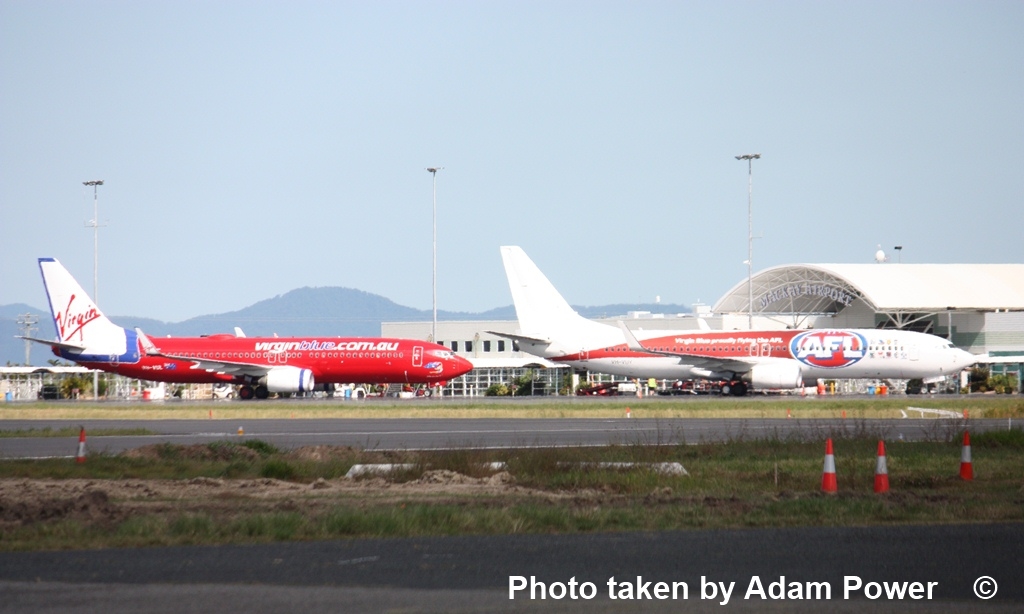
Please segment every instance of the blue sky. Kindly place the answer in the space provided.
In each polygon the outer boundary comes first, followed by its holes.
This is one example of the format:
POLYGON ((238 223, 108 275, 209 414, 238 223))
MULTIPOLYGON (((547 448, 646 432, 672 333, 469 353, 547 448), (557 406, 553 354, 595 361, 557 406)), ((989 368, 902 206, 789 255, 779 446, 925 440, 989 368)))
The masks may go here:
POLYGON ((870 262, 877 247, 903 245, 902 262, 995 263, 1024 261, 1021 202, 1024 137, 1024 2, 190 2, 0 1, 0 302, 46 306, 35 259, 56 256, 92 291, 92 191, 81 182, 99 178, 99 302, 106 313, 176 320, 233 310, 302 286, 352 286, 422 310, 431 306, 431 176, 424 168, 438 164, 438 305, 442 310, 479 311, 511 303, 497 247, 520 244, 572 303, 586 305, 627 302, 711 303, 747 276, 747 166, 734 155, 760 152, 754 167, 754 270, 795 262, 870 262))

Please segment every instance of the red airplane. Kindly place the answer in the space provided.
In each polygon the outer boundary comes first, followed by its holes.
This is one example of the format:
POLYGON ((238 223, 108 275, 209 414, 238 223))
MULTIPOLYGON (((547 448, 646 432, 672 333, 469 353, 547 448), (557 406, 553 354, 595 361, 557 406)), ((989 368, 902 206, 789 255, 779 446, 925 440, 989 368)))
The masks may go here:
POLYGON ((86 367, 115 373, 142 380, 176 383, 228 383, 240 385, 239 395, 242 399, 267 398, 270 393, 294 393, 311 391, 316 384, 370 383, 403 383, 440 385, 471 370, 473 364, 441 345, 412 339, 344 337, 246 337, 236 328, 237 335, 219 334, 207 336, 151 339, 138 329, 131 331, 116 325, 104 315, 69 272, 54 258, 39 258, 39 264, 57 332, 57 340, 24 338, 51 346, 55 355, 86 367))

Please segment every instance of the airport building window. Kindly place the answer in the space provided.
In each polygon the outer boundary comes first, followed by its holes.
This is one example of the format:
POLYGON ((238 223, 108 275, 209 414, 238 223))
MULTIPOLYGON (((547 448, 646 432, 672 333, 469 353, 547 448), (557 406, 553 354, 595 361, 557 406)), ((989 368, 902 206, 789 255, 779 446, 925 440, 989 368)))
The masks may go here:
POLYGON ((464 343, 466 352, 472 352, 473 350, 473 342, 471 341, 465 341, 464 343))
POLYGON ((458 342, 456 341, 452 341, 451 344, 451 348, 453 352, 457 352, 458 350, 458 342))
POLYGON ((498 340, 497 343, 497 351, 500 352, 504 352, 505 350, 505 341, 503 340, 498 340))
POLYGON ((486 352, 490 352, 491 350, 491 344, 490 340, 485 340, 481 343, 483 343, 483 351, 486 352))

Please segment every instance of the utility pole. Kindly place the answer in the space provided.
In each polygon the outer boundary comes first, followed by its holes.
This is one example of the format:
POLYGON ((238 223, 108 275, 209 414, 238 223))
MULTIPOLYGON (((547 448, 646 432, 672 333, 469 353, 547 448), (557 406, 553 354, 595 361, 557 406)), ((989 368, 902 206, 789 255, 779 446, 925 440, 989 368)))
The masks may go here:
POLYGON ((748 329, 753 331, 752 316, 753 312, 752 283, 752 247, 753 243, 752 220, 752 160, 761 158, 761 154, 747 154, 735 156, 736 160, 744 160, 748 161, 748 258, 746 262, 748 269, 748 329))
MULTIPOLYGON (((22 331, 22 337, 32 337, 34 332, 38 331, 38 327, 34 326, 38 323, 38 317, 30 313, 26 313, 18 316, 17 320, 18 328, 22 331)), ((25 346, 25 366, 31 366, 30 355, 30 351, 32 343, 27 338, 24 340, 25 346)))
POLYGON ((436 197, 436 173, 445 167, 428 167, 426 170, 432 174, 433 211, 432 220, 432 284, 432 298, 433 314, 431 334, 431 343, 437 343, 437 293, 436 289, 437 271, 437 227, 436 220, 437 216, 436 197))
MULTIPOLYGON (((93 219, 85 223, 86 227, 92 227, 94 231, 94 286, 92 299, 95 304, 99 306, 98 291, 98 229, 100 225, 98 217, 98 187, 104 184, 103 180, 84 181, 82 185, 94 187, 94 215, 93 219)), ((93 370, 93 384, 94 400, 98 400, 98 371, 93 370)))

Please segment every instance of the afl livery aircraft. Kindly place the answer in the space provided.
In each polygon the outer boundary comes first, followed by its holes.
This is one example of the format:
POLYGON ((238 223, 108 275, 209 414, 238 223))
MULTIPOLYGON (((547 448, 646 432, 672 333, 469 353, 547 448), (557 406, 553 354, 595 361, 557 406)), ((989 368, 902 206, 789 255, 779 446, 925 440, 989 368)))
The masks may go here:
POLYGON ((706 379, 724 382, 722 393, 742 396, 750 389, 790 389, 813 383, 820 378, 890 378, 899 379, 924 378, 953 375, 978 362, 978 358, 939 337, 917 332, 886 329, 831 329, 743 331, 646 331, 640 340, 620 321, 618 327, 586 319, 576 313, 520 247, 508 246, 500 248, 520 327, 516 334, 492 333, 515 340, 522 351, 576 368, 635 378, 679 379, 706 379))
POLYGON ((239 396, 244 399, 267 398, 270 393, 311 391, 316 383, 407 383, 440 384, 472 370, 470 362, 438 344, 409 339, 341 337, 248 338, 236 328, 236 334, 217 334, 209 336, 149 339, 139 328, 131 331, 116 325, 104 315, 67 270, 54 258, 40 258, 39 263, 57 334, 57 340, 23 338, 51 346, 55 355, 87 367, 120 374, 137 379, 173 383, 230 383, 240 385, 239 396))

